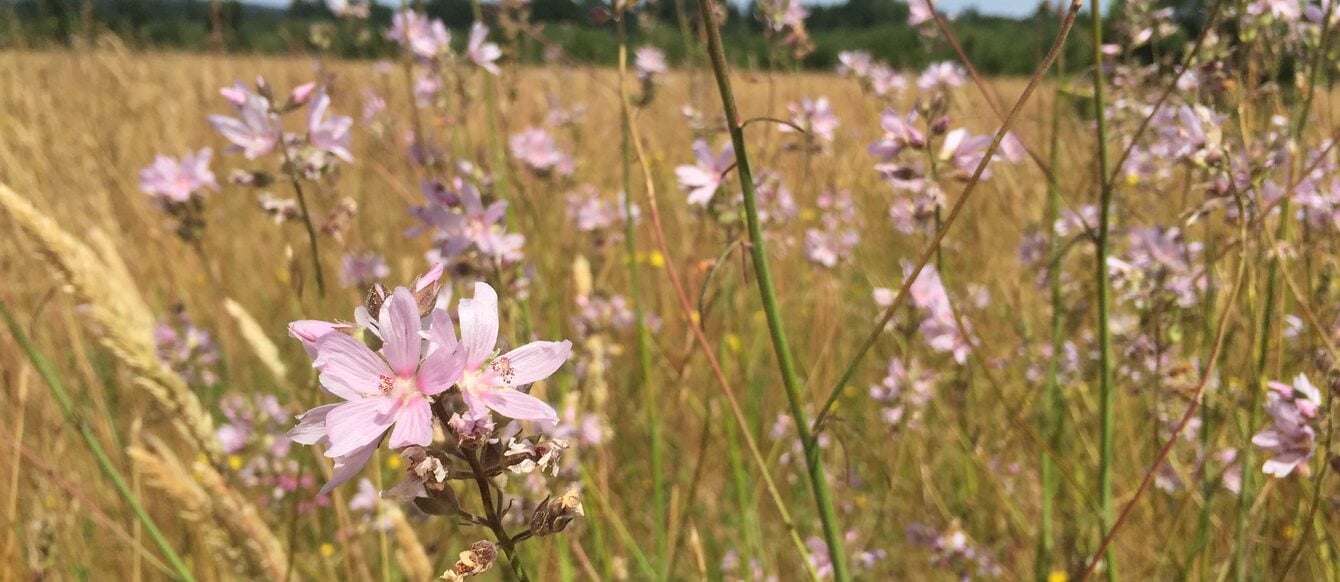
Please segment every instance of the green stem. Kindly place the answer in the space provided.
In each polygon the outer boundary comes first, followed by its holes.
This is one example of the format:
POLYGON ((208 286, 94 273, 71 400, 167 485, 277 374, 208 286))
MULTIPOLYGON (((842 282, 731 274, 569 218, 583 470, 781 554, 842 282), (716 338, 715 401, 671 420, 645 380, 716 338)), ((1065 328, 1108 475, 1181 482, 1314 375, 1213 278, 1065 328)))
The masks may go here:
POLYGON ((661 579, 668 578, 666 526, 667 507, 663 466, 663 437, 655 398, 657 391, 654 383, 649 331, 646 325, 642 300, 635 233, 635 223, 631 205, 632 163, 631 132, 628 121, 631 114, 626 82, 627 72, 627 35, 625 24, 626 12, 615 17, 619 46, 618 51, 621 124, 622 181, 624 194, 625 250, 636 329, 641 382, 647 423, 650 431, 650 451, 651 479, 653 486, 654 532, 658 553, 661 557, 661 579))
POLYGON ((325 297, 326 290, 320 258, 318 237, 300 181, 297 176, 297 170, 287 145, 283 145, 281 149, 287 167, 286 171, 297 198, 302 218, 309 241, 314 275, 318 289, 318 294, 321 298, 325 297))
MULTIPOLYGON (((1064 339, 1064 307, 1061 290, 1060 265, 1066 244, 1054 228, 1060 218, 1061 200, 1059 184, 1053 171, 1048 178, 1046 224, 1050 234, 1049 241, 1048 278, 1051 305, 1050 338, 1051 350, 1047 372, 1046 389, 1040 422, 1041 435, 1054 451, 1059 451, 1062 443, 1061 423, 1063 416, 1063 404, 1059 375, 1064 339)), ((1043 452, 1040 461, 1041 501, 1041 521, 1035 569, 1037 580, 1046 580, 1050 574, 1052 554, 1054 550, 1054 507, 1059 485, 1054 464, 1049 455, 1043 452)), ((1049 147, 1049 168, 1057 168, 1059 159, 1059 134, 1062 94, 1058 89, 1054 96, 1049 147)), ((1058 62, 1058 77, 1063 68, 1058 62)))
MULTIPOLYGON (((1099 493, 1103 533, 1111 530, 1114 518, 1112 496, 1112 466, 1114 449, 1113 434, 1114 410, 1112 333, 1110 324, 1111 286, 1107 264, 1109 249, 1112 197, 1112 182, 1106 179, 1108 172, 1107 126, 1105 116, 1103 57, 1102 48, 1102 20, 1099 8, 1096 4, 1091 7, 1091 23, 1094 64, 1094 106, 1098 155, 1098 178, 1101 186, 1100 199, 1100 219, 1095 266, 1098 298, 1097 302, 1099 335, 1100 365, 1099 385, 1100 399, 1100 441, 1099 493)), ((1111 549, 1106 553, 1106 573, 1109 580, 1118 579, 1111 549)))
POLYGON ((742 125, 733 94, 719 28, 716 21, 715 0, 697 0, 707 34, 709 60, 717 82, 736 158, 736 168, 744 199, 744 212, 750 239, 750 251, 763 308, 795 426, 804 451, 808 477, 829 553, 835 580, 842 582, 850 579, 846 556, 842 546, 842 536, 820 456, 820 451, 801 401, 802 386, 786 336, 766 252, 766 247, 758 217, 757 202, 742 125))
POLYGON ((120 496, 125 500, 146 532, 162 553, 169 566, 174 570, 179 580, 190 582, 195 580, 193 574, 168 541, 127 483, 103 448, 91 426, 81 419, 75 408, 73 400, 65 390, 49 360, 39 351, 4 303, 0 302, 0 312, 14 337, 49 388, 68 423, 73 425, 92 453, 105 476, 110 480, 120 496))

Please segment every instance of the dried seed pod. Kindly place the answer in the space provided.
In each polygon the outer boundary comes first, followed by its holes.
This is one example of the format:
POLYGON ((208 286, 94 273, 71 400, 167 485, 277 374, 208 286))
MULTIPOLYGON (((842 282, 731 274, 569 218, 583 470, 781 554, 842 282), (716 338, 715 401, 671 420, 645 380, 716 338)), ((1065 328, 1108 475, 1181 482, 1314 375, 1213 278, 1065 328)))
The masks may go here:
POLYGON ((459 559, 452 568, 443 573, 440 579, 451 582, 456 582, 482 573, 490 569, 497 560, 498 548, 495 544, 487 541, 481 540, 471 545, 469 549, 459 554, 459 559))
POLYGON ((576 490, 570 490, 557 498, 547 498, 541 502, 530 518, 529 523, 531 534, 538 537, 560 532, 564 530, 571 521, 577 517, 584 516, 584 509, 579 495, 576 490))

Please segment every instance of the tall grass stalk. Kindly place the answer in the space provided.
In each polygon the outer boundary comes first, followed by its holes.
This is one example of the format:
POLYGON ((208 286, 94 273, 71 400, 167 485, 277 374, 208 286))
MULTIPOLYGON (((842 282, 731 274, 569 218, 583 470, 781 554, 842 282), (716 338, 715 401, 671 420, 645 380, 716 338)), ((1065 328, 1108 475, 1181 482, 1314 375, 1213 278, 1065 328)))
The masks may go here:
MULTIPOLYGON (((1061 210, 1060 186, 1055 172, 1048 172, 1046 223, 1049 232, 1048 282, 1050 301, 1050 352, 1046 380, 1046 390, 1040 418, 1040 433, 1053 452, 1059 451, 1062 441, 1062 422, 1064 410, 1059 375, 1064 339, 1064 305, 1062 299, 1061 264, 1066 246, 1056 228, 1061 210)), ((1038 581, 1049 578, 1054 544, 1054 511, 1058 488, 1056 469, 1050 456, 1044 451, 1040 457, 1041 498, 1040 503, 1040 528, 1035 569, 1038 581)), ((1063 95, 1059 88, 1054 92, 1051 117, 1048 167, 1056 168, 1059 157, 1059 134, 1063 95)), ((1057 63, 1057 78, 1064 70, 1063 63, 1057 63)))
POLYGON ((632 154, 629 120, 632 116, 627 86, 627 39, 625 6, 621 5, 616 20, 618 43, 618 68, 621 115, 621 152, 625 231, 625 259, 628 268, 630 291, 633 307, 640 373, 639 381, 642 386, 646 419, 650 433, 650 460, 656 548, 661 561, 660 578, 668 578, 669 561, 667 557, 666 519, 667 513, 665 478, 663 467, 663 433, 655 398, 657 393, 652 366, 649 331, 645 320, 637 257, 636 230, 631 200, 632 180, 632 154))
POLYGON ((758 216, 757 203, 742 123, 735 103, 713 0, 697 0, 707 34, 709 59, 717 82, 736 159, 736 170, 743 193, 745 218, 750 240, 750 252, 760 296, 794 423, 805 455, 807 473, 818 516, 821 521, 835 580, 844 581, 851 579, 842 542, 842 534, 830 494, 818 444, 813 434, 801 400, 802 383, 796 370, 791 350, 785 333, 758 216))
MULTIPOLYGON (((1091 28, 1094 65, 1094 87, 1093 104, 1096 126, 1098 176, 1100 188, 1100 219, 1095 264, 1095 281, 1097 288, 1097 321, 1099 336, 1100 453, 1099 466, 1099 499, 1101 510, 1101 531, 1111 531, 1113 523, 1112 482, 1114 405, 1112 332, 1110 323, 1111 285, 1107 263, 1109 252, 1113 186, 1108 178, 1107 126, 1105 116, 1105 74, 1103 69, 1101 8, 1095 3, 1091 8, 1091 28)), ((1117 580, 1116 566, 1110 551, 1105 556, 1108 580, 1117 580)))
POLYGON ((0 302, 0 311, 11 333, 48 387, 67 422, 75 427, 79 435, 95 458, 101 470, 129 506, 146 533, 159 549, 179 580, 193 582, 193 574, 170 544, 107 454, 90 424, 81 419, 70 396, 65 390, 51 362, 39 351, 4 303, 0 302))

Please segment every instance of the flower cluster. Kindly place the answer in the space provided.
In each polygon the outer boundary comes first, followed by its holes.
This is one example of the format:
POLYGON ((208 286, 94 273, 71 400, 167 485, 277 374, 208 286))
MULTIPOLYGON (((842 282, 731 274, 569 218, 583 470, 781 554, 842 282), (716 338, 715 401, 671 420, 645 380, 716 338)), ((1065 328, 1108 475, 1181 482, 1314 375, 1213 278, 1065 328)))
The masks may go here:
POLYGON ((188 384, 197 389, 210 388, 216 385, 219 380, 217 369, 220 356, 220 352, 209 331, 196 325, 189 317, 183 308, 178 307, 170 318, 158 323, 154 331, 154 338, 158 358, 184 379, 188 384))
POLYGON ((1252 438, 1252 443, 1274 456, 1263 463, 1262 472, 1280 478, 1286 477, 1296 471, 1306 478, 1310 473, 1308 462, 1314 454, 1316 443, 1316 424, 1323 409, 1320 390, 1303 374, 1298 374, 1292 383, 1270 382, 1265 409, 1272 419, 1272 424, 1259 432, 1252 438))

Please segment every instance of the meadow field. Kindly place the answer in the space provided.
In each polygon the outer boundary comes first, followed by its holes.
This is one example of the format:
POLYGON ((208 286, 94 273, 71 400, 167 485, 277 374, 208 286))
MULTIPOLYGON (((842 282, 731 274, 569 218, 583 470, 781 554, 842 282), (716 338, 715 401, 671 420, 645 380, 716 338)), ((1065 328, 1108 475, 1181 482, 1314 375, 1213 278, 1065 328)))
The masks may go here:
POLYGON ((1243 10, 1215 17, 1255 23, 1263 40, 1188 42, 1189 70, 1170 54, 1144 66, 1133 49, 1109 56, 1106 93, 1095 94, 1092 69, 976 82, 954 61, 890 78, 856 54, 834 73, 735 68, 729 76, 744 129, 732 137, 707 53, 667 70, 629 48, 627 72, 555 60, 545 66, 427 58, 408 40, 406 59, 386 62, 130 51, 111 37, 75 50, 0 52, 0 298, 8 325, 0 336, 0 580, 280 579, 787 580, 1121 579, 1126 580, 1335 580, 1339 496, 1330 452, 1337 308, 1335 233, 1340 224, 1333 94, 1324 86, 1329 27, 1272 29, 1243 10), (1260 83, 1289 40, 1300 46, 1296 76, 1260 83), (726 149, 734 136, 749 144, 747 161, 726 149), (496 351, 487 310, 497 290, 496 351))

